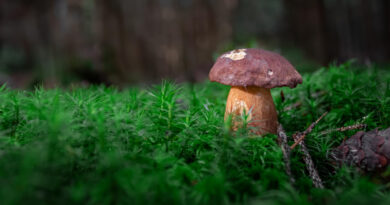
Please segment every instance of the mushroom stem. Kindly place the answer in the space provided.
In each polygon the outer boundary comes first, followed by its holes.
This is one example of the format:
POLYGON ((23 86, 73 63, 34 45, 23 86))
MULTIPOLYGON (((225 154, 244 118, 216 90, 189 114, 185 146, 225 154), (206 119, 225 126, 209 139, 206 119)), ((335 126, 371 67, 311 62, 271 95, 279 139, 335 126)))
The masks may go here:
POLYGON ((242 126, 242 118, 243 114, 249 115, 247 117, 248 125, 254 128, 253 133, 261 135, 269 133, 277 134, 277 124, 278 126, 277 114, 273 100, 270 91, 270 89, 251 86, 253 87, 231 87, 227 100, 226 108, 225 113, 225 121, 232 114, 232 129, 235 130, 242 126))

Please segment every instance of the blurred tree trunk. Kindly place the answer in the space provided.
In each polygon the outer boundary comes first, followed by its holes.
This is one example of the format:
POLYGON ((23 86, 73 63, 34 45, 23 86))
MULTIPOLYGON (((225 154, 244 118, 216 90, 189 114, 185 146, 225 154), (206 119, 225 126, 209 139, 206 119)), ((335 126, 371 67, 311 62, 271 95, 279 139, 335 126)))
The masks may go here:
POLYGON ((96 82, 107 81, 126 84, 131 82, 156 81, 162 78, 168 78, 193 81, 203 79, 213 62, 212 54, 222 46, 229 38, 232 32, 230 18, 238 0, 174 0, 170 1, 154 0, 50 0, 34 1, 15 0, 5 1, 0 5, 1 15, 1 27, 0 34, 1 44, 6 43, 21 50, 35 60, 33 67, 36 76, 44 76, 51 79, 49 84, 57 78, 62 78, 69 73, 74 73, 88 79, 99 72, 96 82))
POLYGON ((287 34, 286 39, 292 39, 296 45, 304 48, 308 54, 321 62, 326 63, 332 60, 339 60, 344 61, 352 58, 356 58, 364 62, 370 63, 371 61, 384 62, 388 61, 390 57, 389 46, 390 48, 389 21, 389 14, 390 12, 388 0, 373 0, 369 1, 365 0, 313 0, 309 1, 299 0, 284 0, 284 4, 286 9, 287 34))
POLYGON ((384 46, 387 46, 387 56, 390 56, 390 1, 388 0, 382 0, 383 2, 384 8, 383 6, 385 16, 383 17, 385 18, 384 20, 386 28, 386 32, 385 34, 387 37, 387 44, 384 46))
POLYGON ((323 0, 312 0, 308 1, 304 0, 284 0, 285 13, 287 25, 287 32, 285 32, 285 39, 290 39, 293 43, 294 46, 300 46, 310 53, 311 57, 316 59, 323 63, 327 62, 330 57, 327 40, 328 38, 327 34, 328 34, 324 2, 323 0))
POLYGON ((236 4, 236 0, 183 0, 167 1, 151 0, 123 1, 115 0, 111 1, 99 0, 98 3, 102 33, 101 39, 105 64, 114 67, 118 68, 116 75, 121 78, 112 81, 121 82, 132 82, 141 80, 143 75, 150 80, 156 80, 161 78, 175 78, 181 80, 195 81, 204 78, 212 63, 212 55, 222 44, 228 40, 232 32, 230 22, 232 11, 236 4))
POLYGON ((46 81, 49 85, 68 78, 96 83, 112 83, 123 84, 152 81, 156 82, 163 78, 169 78, 181 81, 195 81, 205 78, 213 62, 212 56, 227 42, 231 41, 233 18, 237 35, 241 44, 257 37, 266 42, 274 41, 285 47, 289 41, 295 46, 303 49, 311 57, 324 64, 334 60, 344 61, 354 57, 366 62, 390 62, 390 0, 281 0, 275 1, 239 0, 43 0, 39 1, 19 0, 0 0, 0 55, 15 50, 21 53, 5 71, 0 70, 0 77, 5 72, 26 80, 25 76, 32 76, 30 81, 46 81))

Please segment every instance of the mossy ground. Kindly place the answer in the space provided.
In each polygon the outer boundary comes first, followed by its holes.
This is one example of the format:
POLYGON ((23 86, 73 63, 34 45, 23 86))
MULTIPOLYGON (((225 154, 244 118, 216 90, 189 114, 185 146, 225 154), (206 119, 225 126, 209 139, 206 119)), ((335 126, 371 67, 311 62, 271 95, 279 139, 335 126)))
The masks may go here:
POLYGON ((326 111, 330 112, 306 138, 306 142, 326 189, 321 190, 313 187, 298 149, 294 149, 291 164, 297 184, 291 185, 285 173, 281 150, 276 142, 276 136, 252 137, 246 128, 231 134, 223 118, 228 86, 208 82, 194 85, 166 83, 145 89, 133 88, 122 90, 100 86, 87 88, 61 89, 47 90, 40 88, 33 91, 14 91, 4 86, 0 88, 0 204, 238 204, 363 204, 367 203, 390 204, 389 184, 375 176, 362 176, 352 168, 332 166, 328 153, 346 137, 357 131, 319 135, 324 130, 360 123, 368 124, 366 130, 390 127, 390 72, 372 69, 355 70, 348 63, 340 66, 331 66, 303 76, 303 84, 294 89, 285 88, 272 90, 280 121, 289 135, 297 131, 302 131, 326 111), (283 103, 280 94, 283 89, 285 99, 283 103), (291 109, 285 109, 293 104, 301 104, 291 109))

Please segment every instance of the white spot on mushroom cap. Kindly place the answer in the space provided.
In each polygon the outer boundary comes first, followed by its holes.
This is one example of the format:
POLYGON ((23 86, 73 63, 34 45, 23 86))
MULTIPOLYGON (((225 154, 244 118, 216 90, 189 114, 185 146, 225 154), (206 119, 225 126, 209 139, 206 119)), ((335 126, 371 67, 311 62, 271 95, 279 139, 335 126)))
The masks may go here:
POLYGON ((268 75, 271 76, 274 74, 272 70, 268 70, 268 75))
POLYGON ((227 58, 228 58, 235 61, 238 60, 244 59, 247 53, 246 54, 246 49, 236 49, 238 50, 234 50, 228 53, 223 55, 222 57, 227 58))

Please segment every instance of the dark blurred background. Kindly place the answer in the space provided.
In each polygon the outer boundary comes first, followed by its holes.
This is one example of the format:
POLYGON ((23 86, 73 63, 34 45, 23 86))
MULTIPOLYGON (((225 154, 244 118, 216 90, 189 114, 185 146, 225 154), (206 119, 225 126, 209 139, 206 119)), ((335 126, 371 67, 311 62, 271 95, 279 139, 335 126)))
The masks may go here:
POLYGON ((278 52, 285 56, 302 72, 311 70, 332 62, 340 62, 353 58, 362 64, 373 65, 387 65, 390 60, 390 0, 384 0, 154 0, 0 0, 0 83, 7 82, 13 88, 25 88, 42 84, 49 87, 76 84, 112 84, 121 86, 159 82, 163 78, 193 82, 205 80, 215 58, 224 51, 241 47, 260 47, 278 52))

